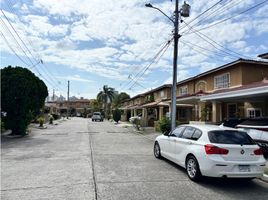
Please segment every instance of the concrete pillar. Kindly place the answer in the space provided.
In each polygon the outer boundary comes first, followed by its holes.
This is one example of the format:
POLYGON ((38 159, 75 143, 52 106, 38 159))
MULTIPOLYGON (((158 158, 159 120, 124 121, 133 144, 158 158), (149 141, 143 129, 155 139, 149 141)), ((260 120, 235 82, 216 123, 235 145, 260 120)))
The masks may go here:
POLYGON ((137 116, 137 109, 134 109, 134 116, 137 116))
POLYGON ((161 120, 164 116, 163 115, 164 107, 162 106, 160 107, 159 108, 159 120, 161 120))
POLYGON ((222 121, 222 107, 221 102, 212 101, 212 122, 214 122, 214 123, 222 121))
POLYGON ((148 109, 144 108, 142 110, 142 116, 143 126, 147 126, 148 124, 148 117, 147 110, 148 109))
POLYGON ((198 102, 198 106, 199 116, 198 117, 199 121, 205 121, 206 120, 206 116, 202 116, 202 112, 205 108, 205 102, 198 102))
POLYGON ((216 101, 212 101, 212 122, 216 123, 217 121, 217 102, 216 101))

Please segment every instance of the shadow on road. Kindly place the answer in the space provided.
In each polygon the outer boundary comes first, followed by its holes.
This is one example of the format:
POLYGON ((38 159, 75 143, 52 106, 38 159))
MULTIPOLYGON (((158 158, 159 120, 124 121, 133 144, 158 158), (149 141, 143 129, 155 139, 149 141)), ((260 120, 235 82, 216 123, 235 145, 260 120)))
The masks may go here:
MULTIPOLYGON (((264 197, 268 197, 268 188, 266 184, 261 181, 257 179, 249 180, 251 179, 235 178, 219 178, 207 177, 203 177, 201 181, 197 183, 194 183, 202 187, 207 188, 209 188, 216 192, 221 193, 225 193, 229 195, 227 196, 231 196, 239 194, 243 195, 244 199, 252 199, 252 196, 249 194, 256 193, 259 195, 264 197)), ((187 176, 186 172, 184 168, 164 158, 162 158, 162 160, 175 168, 180 172, 185 174, 185 176, 187 176)))
POLYGON ((29 148, 35 146, 41 145, 46 143, 50 141, 49 140, 40 138, 34 138, 30 135, 22 136, 2 135, 1 136, 1 147, 2 149, 7 148, 11 148, 15 147, 18 148, 22 147, 29 148))

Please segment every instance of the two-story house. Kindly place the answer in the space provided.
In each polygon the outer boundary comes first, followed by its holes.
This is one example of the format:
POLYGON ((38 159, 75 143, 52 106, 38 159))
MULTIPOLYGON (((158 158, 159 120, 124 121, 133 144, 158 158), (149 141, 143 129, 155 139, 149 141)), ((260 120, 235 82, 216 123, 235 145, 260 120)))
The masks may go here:
MULTIPOLYGON (((177 95, 176 99, 177 111, 177 120, 181 123, 186 123, 190 121, 210 121, 216 123, 226 119, 237 117, 261 117, 268 116, 268 62, 240 59, 235 61, 197 75, 177 83, 177 95)), ((130 112, 129 116, 134 116, 141 112, 144 120, 145 118, 145 125, 153 126, 153 121, 157 121, 170 112, 171 98, 171 85, 164 85, 136 96, 125 102, 124 109, 130 112)))

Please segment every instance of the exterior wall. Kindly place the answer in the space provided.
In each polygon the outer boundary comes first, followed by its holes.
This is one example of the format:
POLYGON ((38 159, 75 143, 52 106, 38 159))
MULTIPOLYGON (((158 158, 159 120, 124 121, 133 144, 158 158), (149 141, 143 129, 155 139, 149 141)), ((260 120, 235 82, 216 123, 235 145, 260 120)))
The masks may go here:
POLYGON ((260 65, 256 64, 254 65, 244 64, 242 68, 242 83, 243 85, 263 80, 264 78, 268 78, 268 66, 260 65))

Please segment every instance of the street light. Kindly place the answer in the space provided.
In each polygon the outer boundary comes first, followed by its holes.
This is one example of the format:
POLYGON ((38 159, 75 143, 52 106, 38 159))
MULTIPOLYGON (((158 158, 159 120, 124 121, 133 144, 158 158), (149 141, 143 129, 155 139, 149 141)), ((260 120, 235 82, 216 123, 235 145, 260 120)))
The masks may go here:
POLYGON ((176 94, 177 74, 177 66, 178 46, 178 41, 181 36, 181 35, 178 34, 179 30, 178 29, 179 22, 179 18, 184 17, 189 17, 190 13, 190 5, 185 2, 185 1, 180 10, 179 9, 179 4, 178 0, 176 0, 175 5, 175 10, 174 12, 175 18, 174 20, 172 19, 161 10, 160 9, 153 6, 149 3, 144 5, 147 7, 155 9, 159 11, 171 21, 173 22, 174 26, 174 36, 173 34, 174 40, 174 48, 173 67, 173 77, 172 92, 171 111, 171 131, 173 131, 176 127, 176 94))

